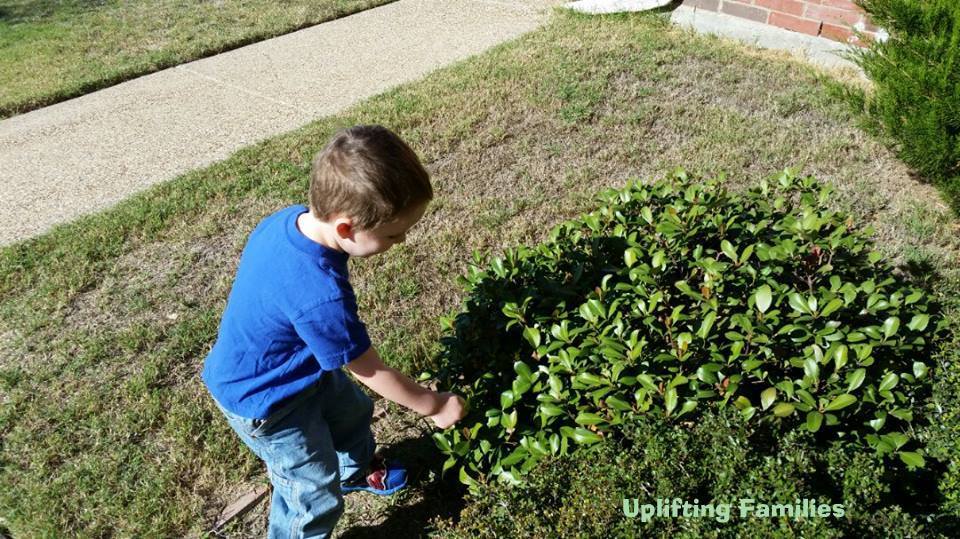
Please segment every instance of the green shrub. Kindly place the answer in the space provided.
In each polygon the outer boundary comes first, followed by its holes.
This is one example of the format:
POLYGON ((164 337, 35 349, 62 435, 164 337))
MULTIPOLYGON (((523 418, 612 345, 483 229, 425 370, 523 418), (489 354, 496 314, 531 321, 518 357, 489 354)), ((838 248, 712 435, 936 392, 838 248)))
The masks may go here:
POLYGON ((575 455, 544 458, 522 487, 490 483, 465 506, 458 521, 434 522, 440 537, 783 537, 955 537, 959 531, 956 519, 936 514, 938 500, 931 493, 933 471, 928 470, 918 473, 883 465, 869 454, 850 450, 841 441, 821 450, 811 433, 798 430, 783 432, 774 424, 744 423, 732 408, 704 412, 695 423, 677 423, 661 416, 642 416, 624 429, 622 440, 608 440, 585 448, 575 455), (676 498, 699 504, 733 504, 729 520, 714 517, 692 518, 656 517, 644 522, 640 515, 628 519, 623 510, 624 498, 646 503, 676 498), (748 498, 760 503, 788 503, 806 499, 819 503, 844 505, 844 517, 808 518, 741 518, 738 510, 739 500, 748 498))
POLYGON ((874 131, 886 134, 894 140, 900 157, 921 175, 941 187, 955 210, 960 210, 960 3, 955 0, 860 0, 860 4, 874 22, 889 32, 889 40, 871 42, 868 48, 852 56, 874 83, 874 92, 868 98, 862 93, 849 93, 856 108, 866 113, 868 127, 874 131))
POLYGON ((821 444, 840 441, 847 447, 900 457, 889 466, 923 467, 923 448, 911 437, 929 393, 934 340, 946 325, 924 291, 904 283, 870 246, 866 233, 853 230, 851 218, 824 209, 829 190, 785 172, 772 187, 766 183, 741 195, 729 194, 719 181, 698 182, 679 172, 665 181, 602 193, 600 209, 556 227, 542 246, 511 249, 485 266, 479 254, 463 282, 468 293, 463 312, 443 321, 446 329, 438 372, 423 374, 467 395, 471 411, 458 428, 435 434, 436 444, 448 457, 443 472, 456 466, 459 479, 474 490, 493 477, 515 484, 543 458, 568 454, 577 447, 611 438, 646 414, 687 421, 700 411, 733 405, 745 420, 808 433, 821 444))

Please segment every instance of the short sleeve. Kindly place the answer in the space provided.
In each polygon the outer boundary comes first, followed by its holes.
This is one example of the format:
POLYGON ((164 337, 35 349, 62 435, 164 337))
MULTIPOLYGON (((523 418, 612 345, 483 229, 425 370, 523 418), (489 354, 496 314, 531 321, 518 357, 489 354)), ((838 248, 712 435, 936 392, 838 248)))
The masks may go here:
POLYGON ((311 351, 323 370, 335 370, 348 363, 369 349, 371 343, 365 326, 358 316, 355 298, 351 296, 322 303, 303 312, 293 321, 294 329, 311 351))

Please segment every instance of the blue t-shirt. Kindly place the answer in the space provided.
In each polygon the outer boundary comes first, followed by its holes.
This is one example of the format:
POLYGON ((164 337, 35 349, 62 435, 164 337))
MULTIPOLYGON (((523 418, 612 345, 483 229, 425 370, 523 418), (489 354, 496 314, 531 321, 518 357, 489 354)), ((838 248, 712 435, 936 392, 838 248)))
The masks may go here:
POLYGON ((348 279, 347 254, 326 247, 306 237, 296 225, 297 217, 309 210, 300 204, 279 211, 265 218, 251 234, 241 256, 236 276, 221 322, 217 340, 206 359, 202 377, 213 396, 228 411, 244 417, 265 419, 279 402, 296 394, 317 381, 324 371, 337 369, 365 352, 371 345, 365 326, 358 317, 356 299, 348 279))

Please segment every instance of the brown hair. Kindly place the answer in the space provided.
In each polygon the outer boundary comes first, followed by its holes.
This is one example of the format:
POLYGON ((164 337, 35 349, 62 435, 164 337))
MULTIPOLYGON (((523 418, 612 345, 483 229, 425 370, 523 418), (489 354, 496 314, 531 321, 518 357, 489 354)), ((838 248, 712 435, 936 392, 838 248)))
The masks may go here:
POLYGON ((395 220, 403 211, 429 201, 433 196, 429 175, 412 149, 389 129, 378 125, 360 125, 339 130, 325 148, 316 155, 312 165, 309 197, 312 214, 320 220, 328 220, 339 213, 353 219, 354 225, 358 230, 367 230, 395 220))

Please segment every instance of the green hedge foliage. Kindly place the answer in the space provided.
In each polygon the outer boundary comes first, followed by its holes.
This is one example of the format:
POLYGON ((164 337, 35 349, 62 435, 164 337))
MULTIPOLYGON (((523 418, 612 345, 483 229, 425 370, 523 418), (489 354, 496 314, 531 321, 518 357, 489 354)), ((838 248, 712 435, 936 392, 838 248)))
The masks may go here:
POLYGON ((467 504, 457 522, 450 520, 433 523, 441 538, 504 537, 652 537, 727 538, 750 537, 777 538, 815 537, 960 537, 960 518, 940 511, 936 492, 937 472, 929 466, 920 472, 886 466, 869 454, 853 450, 840 441, 823 450, 813 434, 802 430, 783 431, 774 424, 744 423, 734 408, 704 412, 696 421, 678 424, 662 416, 642 416, 625 428, 621 440, 607 440, 584 448, 575 455, 545 458, 522 486, 491 483, 467 504), (737 506, 739 499, 752 499, 759 503, 788 503, 809 498, 821 503, 845 505, 843 518, 741 518, 735 509, 726 523, 714 518, 680 518, 658 517, 645 522, 639 517, 627 518, 623 510, 623 499, 639 498, 641 503, 677 498, 702 504, 727 503, 737 506))
POLYGON ((869 96, 857 91, 848 94, 857 110, 866 113, 868 127, 892 138, 902 159, 924 177, 940 187, 955 210, 960 211, 960 3, 955 0, 862 0, 858 2, 875 24, 885 29, 890 37, 885 41, 872 41, 867 49, 854 53, 852 57, 874 83, 874 90, 869 96))
POLYGON ((465 394, 471 411, 458 427, 434 435, 438 448, 448 456, 442 470, 452 470, 474 492, 494 478, 517 485, 542 459, 570 454, 581 447, 615 438, 642 416, 655 416, 673 422, 698 421, 699 414, 720 409, 735 409, 744 421, 808 435, 821 444, 843 443, 849 450, 877 456, 889 467, 912 469, 925 467, 924 449, 913 434, 929 395, 935 343, 947 326, 927 294, 898 276, 849 217, 825 209, 830 192, 810 178, 797 178, 788 172, 740 195, 727 192, 721 181, 693 179, 681 171, 650 186, 637 183, 601 194, 601 208, 556 227, 544 245, 512 249, 488 262, 478 254, 463 283, 468 293, 462 313, 443 320, 445 332, 439 370, 420 376, 465 394))

